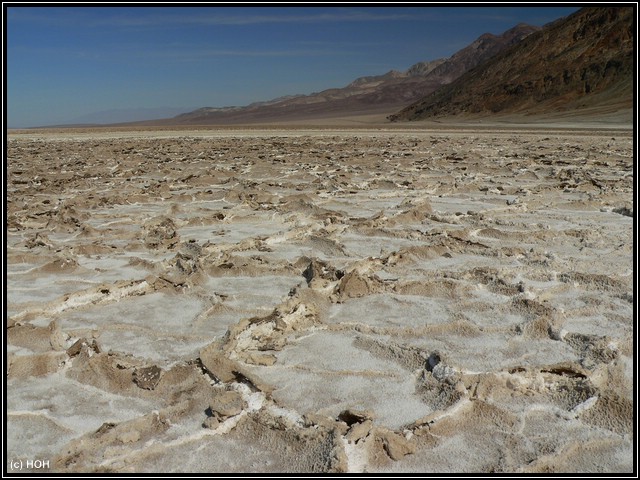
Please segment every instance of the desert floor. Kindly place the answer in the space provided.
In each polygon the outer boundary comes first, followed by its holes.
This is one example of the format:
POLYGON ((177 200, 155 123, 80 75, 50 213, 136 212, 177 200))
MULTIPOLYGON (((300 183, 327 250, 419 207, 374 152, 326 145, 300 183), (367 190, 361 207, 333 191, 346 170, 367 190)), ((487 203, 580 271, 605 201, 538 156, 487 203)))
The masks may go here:
POLYGON ((75 129, 9 132, 7 141, 6 388, 8 471, 107 472, 632 472, 634 459, 633 132, 628 129, 446 127, 378 128, 75 129))

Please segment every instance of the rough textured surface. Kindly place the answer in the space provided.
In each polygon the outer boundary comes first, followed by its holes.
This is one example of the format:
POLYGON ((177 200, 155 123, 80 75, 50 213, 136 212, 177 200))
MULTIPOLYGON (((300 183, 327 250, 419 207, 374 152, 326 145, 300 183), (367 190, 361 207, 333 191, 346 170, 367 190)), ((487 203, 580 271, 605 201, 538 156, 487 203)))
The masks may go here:
POLYGON ((10 461, 48 460, 50 472, 134 472, 630 472, 633 468, 633 138, 630 130, 380 130, 361 130, 39 131, 9 135, 7 149, 7 451, 10 461))

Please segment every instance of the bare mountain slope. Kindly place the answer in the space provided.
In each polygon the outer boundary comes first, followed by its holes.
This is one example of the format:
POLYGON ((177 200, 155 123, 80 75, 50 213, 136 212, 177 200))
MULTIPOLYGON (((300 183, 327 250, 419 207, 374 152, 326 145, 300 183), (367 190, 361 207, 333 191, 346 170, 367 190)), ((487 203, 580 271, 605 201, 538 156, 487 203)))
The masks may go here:
POLYGON ((206 124, 219 123, 224 124, 268 121, 282 121, 307 118, 319 118, 340 115, 353 115, 373 113, 387 113, 395 111, 419 99, 454 80, 469 69, 485 61, 501 51, 515 44, 540 28, 524 24, 520 24, 500 35, 484 34, 471 44, 447 59, 439 59, 427 62, 419 62, 403 72, 393 70, 381 75, 360 77, 345 87, 329 89, 308 95, 293 95, 265 102, 259 102, 247 106, 216 108, 205 107, 173 118, 153 123, 180 124, 206 124))
POLYGON ((610 109, 632 109, 633 97, 634 7, 588 7, 553 23, 459 77, 452 82, 388 118, 393 121, 426 119, 431 117, 466 114, 509 113, 532 114, 599 108, 610 109))

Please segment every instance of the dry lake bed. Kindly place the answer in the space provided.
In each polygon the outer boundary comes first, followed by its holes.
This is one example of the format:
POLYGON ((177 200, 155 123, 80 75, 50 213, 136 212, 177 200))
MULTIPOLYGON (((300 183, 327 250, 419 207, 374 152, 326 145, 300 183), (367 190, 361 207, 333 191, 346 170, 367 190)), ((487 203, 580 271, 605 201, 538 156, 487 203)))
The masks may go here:
POLYGON ((266 129, 11 131, 7 137, 6 222, 6 431, 8 472, 379 472, 632 472, 634 464, 634 351, 633 134, 631 130, 484 129, 266 129))

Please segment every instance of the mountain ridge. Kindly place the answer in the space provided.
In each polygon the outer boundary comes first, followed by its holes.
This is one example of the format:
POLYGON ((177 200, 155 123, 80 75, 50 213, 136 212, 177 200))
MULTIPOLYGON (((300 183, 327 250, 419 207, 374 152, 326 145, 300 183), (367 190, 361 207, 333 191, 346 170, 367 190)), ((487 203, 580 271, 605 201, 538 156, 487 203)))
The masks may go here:
POLYGON ((256 121, 285 120, 293 118, 317 118, 340 114, 383 112, 392 112, 417 100, 452 81, 467 70, 481 63, 502 50, 520 41, 541 28, 521 23, 498 35, 487 33, 483 34, 471 44, 455 53, 451 57, 417 62, 404 71, 391 70, 381 75, 362 76, 357 78, 344 87, 331 88, 307 95, 292 95, 263 102, 258 102, 245 106, 219 107, 205 107, 154 123, 163 124, 175 123, 186 124, 244 123, 256 121))
POLYGON ((633 60, 633 7, 586 7, 565 18, 551 23, 510 48, 504 50, 486 62, 470 69, 454 81, 388 117, 392 121, 410 121, 445 116, 504 114, 518 113, 528 115, 572 110, 600 105, 603 109, 614 102, 620 104, 620 108, 632 108, 633 60))

